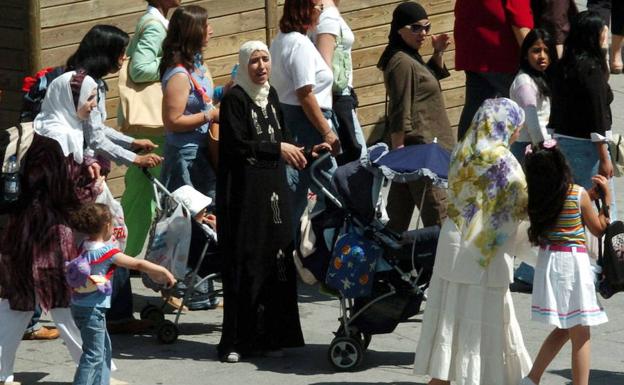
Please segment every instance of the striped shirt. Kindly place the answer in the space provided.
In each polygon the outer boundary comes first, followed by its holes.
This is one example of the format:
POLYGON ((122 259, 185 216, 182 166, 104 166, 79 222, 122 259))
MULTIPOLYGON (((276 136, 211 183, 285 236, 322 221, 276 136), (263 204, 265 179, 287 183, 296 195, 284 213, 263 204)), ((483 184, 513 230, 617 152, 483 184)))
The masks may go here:
POLYGON ((545 235, 548 244, 552 244, 568 246, 572 246, 585 245, 585 232, 582 220, 580 206, 580 194, 583 188, 578 185, 571 185, 564 203, 563 208, 556 223, 545 235))

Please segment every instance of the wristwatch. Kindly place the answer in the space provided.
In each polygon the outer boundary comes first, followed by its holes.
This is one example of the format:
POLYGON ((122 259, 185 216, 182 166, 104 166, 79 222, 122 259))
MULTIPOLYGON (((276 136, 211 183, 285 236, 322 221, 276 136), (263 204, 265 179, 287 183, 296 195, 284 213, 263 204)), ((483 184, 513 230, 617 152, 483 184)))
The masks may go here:
POLYGON ((606 218, 610 218, 610 211, 609 213, 610 206, 605 204, 605 205, 602 206, 602 210, 606 218))

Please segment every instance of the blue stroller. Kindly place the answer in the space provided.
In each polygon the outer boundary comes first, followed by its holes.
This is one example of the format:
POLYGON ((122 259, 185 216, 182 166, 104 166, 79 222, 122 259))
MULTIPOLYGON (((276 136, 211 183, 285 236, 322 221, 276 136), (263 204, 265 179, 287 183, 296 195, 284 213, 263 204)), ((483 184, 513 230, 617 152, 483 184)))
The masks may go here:
POLYGON ((360 364, 374 334, 392 333, 398 324, 407 321, 419 312, 432 273, 439 232, 439 226, 427 227, 398 234, 385 226, 380 219, 379 204, 382 185, 387 180, 404 183, 425 177, 433 184, 445 186, 450 154, 435 144, 409 146, 401 150, 389 151, 385 143, 370 147, 367 158, 339 166, 332 177, 318 168, 320 164, 331 155, 325 154, 313 163, 311 171, 313 181, 318 187, 326 202, 326 209, 310 215, 307 231, 302 236, 302 245, 312 243, 303 238, 313 234, 314 246, 312 251, 300 247, 296 260, 300 275, 305 283, 325 282, 338 298, 340 302, 340 323, 328 350, 328 360, 339 371, 355 370, 360 364), (333 271, 332 262, 342 246, 339 238, 346 232, 353 233, 381 250, 374 262, 375 269, 364 295, 355 295, 339 285, 332 285, 328 270, 333 271))

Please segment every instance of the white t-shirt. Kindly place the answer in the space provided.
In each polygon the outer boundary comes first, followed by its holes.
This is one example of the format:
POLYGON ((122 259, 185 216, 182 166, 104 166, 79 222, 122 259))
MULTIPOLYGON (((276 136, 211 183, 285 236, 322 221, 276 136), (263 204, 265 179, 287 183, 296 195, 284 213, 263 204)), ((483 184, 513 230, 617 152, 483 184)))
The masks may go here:
POLYGON ((550 98, 540 93, 537 85, 533 79, 526 73, 519 71, 510 88, 510 98, 516 102, 525 110, 525 122, 526 128, 523 128, 518 139, 519 142, 530 142, 537 143, 550 138, 547 128, 550 116, 550 98))
POLYGON ((292 105, 301 105, 296 95, 296 90, 307 85, 312 85, 314 94, 320 107, 326 109, 332 109, 332 91, 333 77, 332 72, 308 37, 298 32, 285 33, 280 32, 273 41, 270 48, 270 52, 272 59, 272 67, 270 81, 271 85, 276 89, 281 103, 292 105))
MULTIPOLYGON (((319 22, 315 30, 311 31, 309 34, 312 41, 316 43, 316 40, 319 34, 330 34, 336 36, 337 42, 341 36, 342 38, 342 45, 349 58, 349 59, 352 64, 352 49, 355 39, 355 37, 352 31, 340 14, 338 8, 332 6, 325 9, 321 15, 320 14, 319 22)), ((351 70, 347 75, 348 77, 348 85, 351 89, 353 86, 353 74, 351 70)), ((349 96, 350 90, 346 89, 342 93, 349 96)))

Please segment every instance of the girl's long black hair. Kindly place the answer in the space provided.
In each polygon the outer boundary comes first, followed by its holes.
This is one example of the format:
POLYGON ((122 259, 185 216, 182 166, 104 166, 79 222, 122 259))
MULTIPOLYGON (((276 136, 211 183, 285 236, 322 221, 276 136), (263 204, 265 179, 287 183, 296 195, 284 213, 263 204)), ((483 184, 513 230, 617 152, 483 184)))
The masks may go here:
POLYGON ((549 33, 545 30, 537 27, 529 32, 524 39, 521 48, 520 69, 534 80, 540 93, 545 96, 551 96, 550 85, 551 73, 556 66, 558 60, 555 42, 549 33), (537 70, 530 65, 528 58, 529 50, 540 39, 547 46, 550 63, 549 67, 544 72, 537 70))
POLYGON ((531 152, 525 155, 524 162, 524 168, 528 190, 528 212, 530 223, 528 234, 530 242, 535 245, 539 245, 543 242, 546 232, 555 225, 561 212, 569 190, 573 181, 570 169, 564 156, 557 146, 550 148, 544 148, 542 143, 535 145, 531 145, 531 152))
POLYGON ((111 25, 94 25, 85 35, 81 41, 78 48, 75 53, 70 56, 67 61, 67 71, 81 69, 85 70, 88 75, 98 80, 110 73, 114 73, 120 69, 119 61, 124 54, 129 41, 129 35, 121 29, 111 25))
POLYGON ((601 35, 605 25, 604 21, 598 13, 590 11, 582 11, 572 21, 569 35, 566 39, 564 46, 564 52, 560 64, 565 73, 578 68, 577 64, 581 61, 586 60, 590 60, 600 67, 606 76, 608 73, 608 66, 606 60, 606 52, 602 48, 600 44, 601 35))

